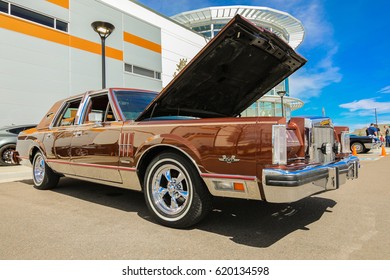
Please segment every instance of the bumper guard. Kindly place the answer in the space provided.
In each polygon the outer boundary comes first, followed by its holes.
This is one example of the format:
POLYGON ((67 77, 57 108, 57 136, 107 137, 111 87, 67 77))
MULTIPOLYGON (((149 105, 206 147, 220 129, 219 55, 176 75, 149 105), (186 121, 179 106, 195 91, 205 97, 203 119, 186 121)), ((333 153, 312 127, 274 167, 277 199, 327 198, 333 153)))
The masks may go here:
POLYGON ((278 169, 264 169, 263 174, 262 183, 266 200, 269 202, 275 202, 279 203, 296 201, 308 196, 325 191, 339 188, 340 185, 346 183, 347 179, 354 179, 358 178, 359 160, 356 156, 350 156, 337 162, 327 164, 313 167, 309 167, 301 170, 293 171, 278 169))

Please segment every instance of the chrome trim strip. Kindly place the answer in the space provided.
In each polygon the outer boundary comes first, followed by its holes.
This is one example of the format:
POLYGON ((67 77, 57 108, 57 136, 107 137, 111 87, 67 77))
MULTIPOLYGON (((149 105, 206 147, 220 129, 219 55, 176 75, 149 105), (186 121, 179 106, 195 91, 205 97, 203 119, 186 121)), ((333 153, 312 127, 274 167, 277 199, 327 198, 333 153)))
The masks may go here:
POLYGON ((86 163, 79 163, 67 161, 53 160, 45 160, 48 162, 71 165, 78 166, 92 167, 106 169, 112 169, 128 171, 136 171, 136 168, 119 166, 113 166, 96 164, 86 163))
POLYGON ((133 155, 133 146, 134 136, 134 132, 121 132, 120 135, 118 143, 119 149, 119 156, 124 157, 134 156, 133 155))
POLYGON ((224 174, 206 173, 201 173, 200 176, 204 178, 219 179, 235 180, 233 179, 248 181, 257 181, 257 177, 255 176, 246 176, 240 175, 224 174))
POLYGON ((94 183, 107 185, 116 187, 125 188, 121 183, 117 183, 109 181, 103 181, 99 179, 97 179, 86 177, 82 177, 74 175, 68 174, 62 174, 66 177, 75 179, 85 181, 92 182, 94 183))
MULTIPOLYGON (((276 125, 279 123, 276 121, 266 121, 268 122, 258 120, 249 122, 212 122, 208 123, 204 122, 200 122, 192 123, 194 121, 198 121, 202 119, 194 119, 192 120, 183 120, 183 125, 186 126, 198 126, 203 124, 207 124, 207 126, 211 126, 216 125, 214 126, 227 125, 242 125, 257 124, 255 125, 264 124, 271 124, 276 125)), ((150 120, 150 122, 147 118, 147 120, 142 120, 137 122, 139 128, 154 126, 159 127, 157 126, 172 127, 176 127, 179 125, 177 124, 172 124, 164 123, 160 124, 160 122, 169 122, 166 120, 150 120)), ((253 117, 241 117, 244 118, 255 118, 253 117)))

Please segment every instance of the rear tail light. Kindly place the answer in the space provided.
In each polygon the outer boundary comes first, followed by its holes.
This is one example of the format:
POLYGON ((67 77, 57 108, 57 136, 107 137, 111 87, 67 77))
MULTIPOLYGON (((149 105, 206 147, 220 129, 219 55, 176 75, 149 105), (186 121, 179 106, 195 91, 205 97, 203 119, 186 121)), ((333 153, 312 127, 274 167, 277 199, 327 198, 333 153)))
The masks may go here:
POLYGON ((273 125, 272 130, 272 142, 273 146, 272 157, 272 163, 282 165, 287 164, 287 150, 286 129, 286 125, 273 125))
POLYGON ((349 153, 351 152, 350 147, 350 136, 349 131, 343 131, 342 130, 340 139, 341 143, 341 152, 344 153, 349 153))

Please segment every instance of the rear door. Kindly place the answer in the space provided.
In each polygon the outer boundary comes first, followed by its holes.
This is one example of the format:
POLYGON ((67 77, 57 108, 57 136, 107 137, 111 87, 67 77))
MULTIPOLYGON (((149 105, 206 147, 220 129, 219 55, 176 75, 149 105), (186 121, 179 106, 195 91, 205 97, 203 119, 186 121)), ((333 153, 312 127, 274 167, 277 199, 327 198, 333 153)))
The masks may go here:
POLYGON ((70 147, 71 141, 75 127, 75 122, 76 114, 80 105, 81 101, 81 96, 79 98, 67 101, 63 105, 59 115, 52 125, 53 127, 45 133, 43 141, 46 151, 47 162, 56 172, 60 173, 74 175, 73 169, 70 164, 70 147))

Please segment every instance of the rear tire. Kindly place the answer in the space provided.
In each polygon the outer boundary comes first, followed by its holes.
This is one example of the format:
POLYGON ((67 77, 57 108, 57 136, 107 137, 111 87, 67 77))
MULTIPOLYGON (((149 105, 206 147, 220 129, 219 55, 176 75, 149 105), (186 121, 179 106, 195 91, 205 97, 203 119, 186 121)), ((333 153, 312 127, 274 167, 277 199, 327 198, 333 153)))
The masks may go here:
POLYGON ((153 217, 161 224, 169 227, 178 228, 184 228, 189 227, 197 223, 206 216, 212 207, 212 197, 195 167, 188 159, 179 154, 171 152, 166 152, 159 155, 151 161, 146 171, 144 183, 144 192, 146 203, 153 217))
POLYGON ((47 165, 41 152, 37 152, 34 157, 33 162, 33 177, 34 187, 37 189, 42 190, 46 190, 54 188, 58 183, 59 179, 59 175, 57 174, 47 165))

